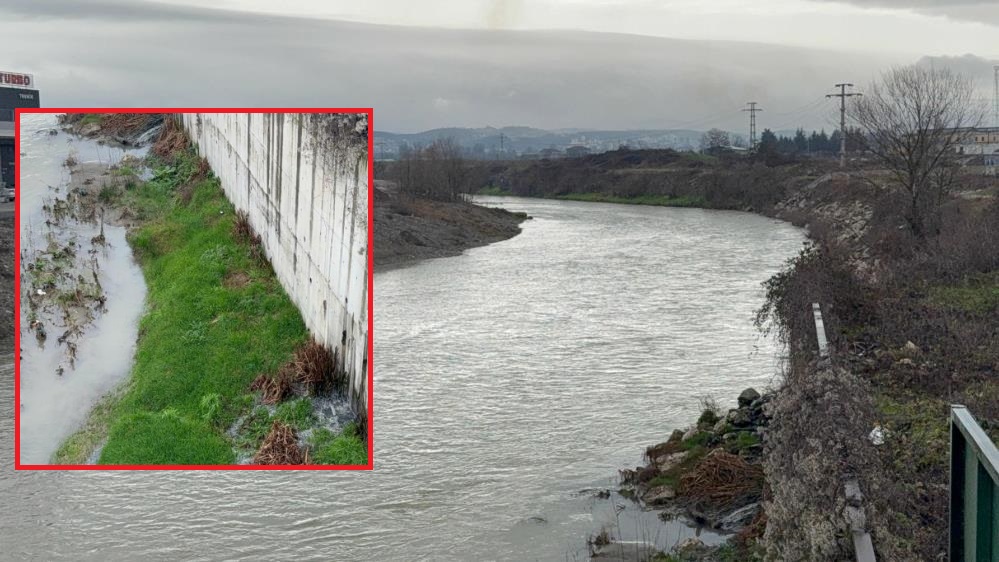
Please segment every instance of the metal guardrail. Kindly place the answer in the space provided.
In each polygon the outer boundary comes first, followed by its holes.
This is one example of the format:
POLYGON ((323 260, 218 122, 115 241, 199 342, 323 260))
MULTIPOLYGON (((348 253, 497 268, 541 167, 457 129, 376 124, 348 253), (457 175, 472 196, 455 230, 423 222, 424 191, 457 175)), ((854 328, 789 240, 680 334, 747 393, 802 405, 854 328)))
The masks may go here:
MULTIPOLYGON (((846 503, 843 514, 848 524, 854 547, 857 562, 876 562, 876 557, 871 536, 867 527, 866 516, 863 504, 863 497, 859 482, 855 477, 847 475, 844 480, 843 486, 846 503)), ((820 306, 819 303, 813 303, 812 307, 820 365, 829 361, 829 348, 820 306)))
POLYGON ((951 405, 950 542, 950 562, 999 562, 999 450, 964 405, 951 405))

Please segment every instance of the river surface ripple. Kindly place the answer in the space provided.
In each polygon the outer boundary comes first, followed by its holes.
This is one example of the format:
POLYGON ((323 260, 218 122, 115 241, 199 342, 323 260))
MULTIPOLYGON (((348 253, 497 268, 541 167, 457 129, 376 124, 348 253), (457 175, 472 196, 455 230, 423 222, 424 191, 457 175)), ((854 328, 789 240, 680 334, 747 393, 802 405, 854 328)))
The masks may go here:
MULTIPOLYGON (((697 416, 698 398, 709 394, 728 407, 744 387, 765 387, 775 372, 778 350, 752 327, 753 311, 763 302, 761 284, 801 247, 804 233, 786 224, 745 213, 485 197, 483 202, 533 214, 520 236, 455 257, 429 261, 375 275, 375 472, 196 472, 12 473, 9 460, 0 476, 4 546, 0 556, 14 559, 173 560, 586 560, 585 537, 606 523, 666 545, 694 532, 686 528, 657 526, 631 508, 615 518, 613 505, 621 499, 599 500, 580 490, 614 486, 617 469, 639 464, 643 450, 697 416)), ((12 460, 12 376, 0 376, 0 456, 12 460)))

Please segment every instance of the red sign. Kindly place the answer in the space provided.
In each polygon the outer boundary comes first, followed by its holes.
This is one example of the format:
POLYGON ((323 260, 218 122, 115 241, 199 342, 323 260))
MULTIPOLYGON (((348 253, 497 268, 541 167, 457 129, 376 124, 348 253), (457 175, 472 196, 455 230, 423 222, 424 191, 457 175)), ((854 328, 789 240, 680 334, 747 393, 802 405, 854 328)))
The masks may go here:
POLYGON ((0 87, 34 88, 33 77, 29 74, 6 72, 0 71, 0 87))

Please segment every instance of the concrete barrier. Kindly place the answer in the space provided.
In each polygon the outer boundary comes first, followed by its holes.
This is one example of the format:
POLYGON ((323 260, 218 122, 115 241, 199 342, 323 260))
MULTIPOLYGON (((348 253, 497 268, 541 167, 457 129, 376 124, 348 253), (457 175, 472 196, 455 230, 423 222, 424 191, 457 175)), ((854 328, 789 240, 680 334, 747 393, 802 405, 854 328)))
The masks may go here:
POLYGON ((231 113, 191 113, 182 115, 183 127, 220 180, 223 189, 236 208, 246 212, 285 290, 300 310, 308 328, 318 340, 335 350, 348 377, 349 395, 356 413, 367 413, 368 255, 368 163, 366 118, 351 115, 231 113))

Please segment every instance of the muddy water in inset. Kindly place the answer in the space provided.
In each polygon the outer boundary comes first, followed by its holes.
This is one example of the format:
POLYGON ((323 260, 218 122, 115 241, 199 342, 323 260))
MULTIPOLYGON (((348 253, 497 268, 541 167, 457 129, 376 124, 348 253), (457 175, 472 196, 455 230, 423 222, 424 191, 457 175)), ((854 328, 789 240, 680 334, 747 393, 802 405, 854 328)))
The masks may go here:
MULTIPOLYGON (((5 467, 0 477, 4 555, 14 559, 121 560, 585 560, 587 535, 605 524, 668 544, 693 531, 657 525, 654 514, 629 510, 614 515, 621 498, 597 499, 582 490, 614 487, 617 469, 638 465, 644 449, 697 418, 698 396, 712 395, 727 407, 746 386, 764 387, 775 371, 777 349, 754 330, 751 317, 764 298, 760 284, 801 248, 802 232, 786 224, 743 213, 517 199, 489 199, 490 203, 533 214, 518 237, 455 256, 375 275, 375 470, 371 472, 125 472, 86 474, 13 474, 5 467)), ((1 426, 0 453, 10 459, 10 424, 1 426)), ((0 376, 0 396, 11 397, 12 382, 0 376)), ((9 399, 0 398, 0 418, 9 419, 9 399)))
MULTIPOLYGON (((133 259, 123 228, 103 225, 106 244, 94 244, 90 241, 101 233, 101 225, 65 219, 59 226, 46 225, 49 216, 42 207, 52 205, 54 198, 66 198, 69 172, 63 164, 70 153, 80 163, 98 162, 106 165, 121 159, 126 152, 62 134, 50 134, 56 125, 52 115, 24 115, 22 119, 22 172, 20 195, 22 260, 27 263, 53 239, 60 247, 73 242, 78 249, 77 269, 71 274, 90 277, 93 271, 82 264, 96 259, 99 282, 107 299, 104 311, 97 313, 93 322, 85 326, 81 335, 70 340, 76 347, 75 359, 70 360, 67 344, 57 340, 69 327, 55 306, 47 312, 38 312, 38 318, 45 326, 47 337, 40 343, 29 325, 29 308, 23 297, 21 309, 21 462, 29 464, 47 464, 62 441, 80 426, 95 403, 129 374, 137 333, 137 324, 145 300, 145 286, 141 271, 133 259)), ((32 290, 25 281, 22 269, 22 292, 32 290)))

